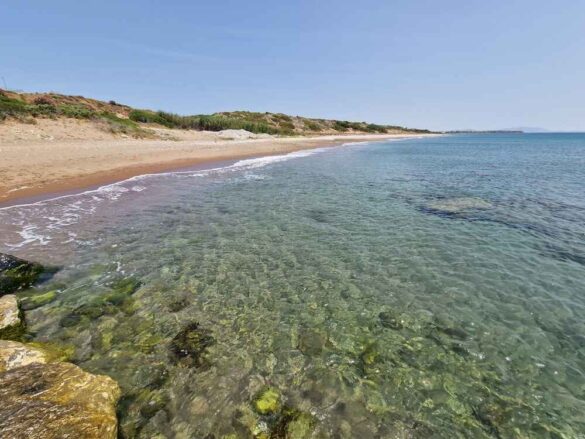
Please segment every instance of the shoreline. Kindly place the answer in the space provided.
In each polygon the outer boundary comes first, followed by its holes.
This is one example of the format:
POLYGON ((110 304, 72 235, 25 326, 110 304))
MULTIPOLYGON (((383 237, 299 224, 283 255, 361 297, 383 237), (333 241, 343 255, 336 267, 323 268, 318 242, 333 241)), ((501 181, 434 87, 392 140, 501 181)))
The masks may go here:
MULTIPOLYGON (((437 135, 429 134, 390 134, 386 135, 341 135, 298 138, 294 137, 215 141, 159 141, 121 140, 104 142, 88 141, 62 142, 57 145, 44 142, 31 147, 46 149, 52 146, 62 149, 72 149, 72 154, 59 157, 60 161, 47 171, 69 171, 68 166, 75 167, 75 161, 81 162, 83 168, 73 175, 38 176, 36 184, 23 184, 9 181, 8 185, 0 185, 0 208, 29 203, 82 191, 141 175, 167 172, 224 162, 283 154, 309 149, 340 146, 347 143, 406 139, 437 135), (100 163, 95 156, 84 157, 74 154, 89 149, 94 153, 96 149, 109 159, 107 163, 100 163), (115 157, 116 150, 129 147, 135 148, 130 157, 115 157), (140 145, 148 146, 152 151, 140 151, 140 145), (84 171, 92 165, 96 168, 93 172, 84 171)), ((31 159, 28 152, 23 159, 31 159)), ((20 166, 28 165, 28 161, 20 166)))

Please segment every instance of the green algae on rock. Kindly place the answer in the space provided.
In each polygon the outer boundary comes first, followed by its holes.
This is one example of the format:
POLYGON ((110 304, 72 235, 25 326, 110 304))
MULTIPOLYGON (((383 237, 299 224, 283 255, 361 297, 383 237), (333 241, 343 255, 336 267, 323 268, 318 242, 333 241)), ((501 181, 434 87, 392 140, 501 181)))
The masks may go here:
POLYGON ((36 363, 6 371, 0 375, 0 398, 2 402, 0 409, 0 430, 6 437, 21 438, 60 438, 67 437, 89 439, 115 439, 117 435, 117 423, 115 406, 120 396, 120 390, 116 382, 109 377, 87 373, 71 363, 60 363, 40 364, 36 363))
POLYGON ((293 409, 285 408, 280 418, 278 423, 272 433, 271 437, 279 439, 306 439, 310 437, 315 428, 316 422, 315 417, 308 413, 293 409))
POLYGON ((38 281, 45 269, 42 265, 32 262, 28 262, 10 255, 0 253, 0 295, 9 294, 21 289, 27 288, 38 281))
POLYGON ((379 317, 381 325, 386 328, 394 329, 395 330, 399 330, 403 328, 403 324, 400 318, 389 311, 379 312, 379 317))
POLYGON ((262 415, 270 414, 275 413, 279 411, 281 406, 281 398, 280 394, 276 388, 270 387, 266 387, 257 394, 253 401, 253 406, 256 412, 262 415))
POLYGON ((298 348, 303 354, 311 356, 319 355, 324 348, 327 340, 326 336, 321 332, 313 330, 302 330, 299 335, 298 348))
POLYGON ((54 301, 57 297, 57 290, 53 290, 45 293, 32 295, 20 298, 20 303, 21 309, 26 311, 35 309, 43 306, 54 301))
POLYGON ((69 361, 73 356, 76 348, 72 345, 55 342, 52 341, 48 342, 33 341, 25 343, 27 347, 33 348, 41 350, 44 354, 48 362, 58 362, 69 361))
POLYGON ((176 335, 171 342, 171 352, 174 359, 180 364, 190 367, 201 367, 205 363, 204 355, 208 347, 214 344, 215 341, 208 330, 200 327, 199 323, 195 322, 189 324, 176 335))
POLYGON ((132 314, 134 310, 131 296, 137 291, 141 283, 133 277, 116 280, 111 286, 111 291, 94 298, 89 302, 77 307, 61 318, 59 325, 66 328, 81 325, 86 325, 91 321, 95 320, 104 315, 112 315, 121 312, 128 314, 132 314))

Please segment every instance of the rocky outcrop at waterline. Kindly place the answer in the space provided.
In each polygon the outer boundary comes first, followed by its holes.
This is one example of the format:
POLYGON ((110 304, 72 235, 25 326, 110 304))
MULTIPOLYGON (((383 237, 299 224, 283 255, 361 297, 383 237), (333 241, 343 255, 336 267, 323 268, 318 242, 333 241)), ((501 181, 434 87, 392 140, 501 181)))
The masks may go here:
POLYGON ((65 437, 94 439, 115 439, 117 435, 117 423, 115 406, 120 396, 120 390, 116 382, 109 377, 91 374, 70 363, 53 363, 47 364, 36 363, 8 370, 0 375, 0 398, 2 402, 0 409, 0 430, 7 438, 61 438, 65 437))
POLYGON ((0 297, 0 339, 9 339, 18 338, 24 331, 24 323, 21 317, 21 313, 18 306, 18 302, 15 295, 7 295, 0 297))
POLYGON ((29 262, 7 254, 0 253, 0 296, 12 293, 18 290, 30 287, 39 280, 44 273, 50 273, 56 271, 53 269, 48 269, 40 264, 33 262, 29 262))
POLYGON ((33 364, 45 364, 49 357, 46 352, 39 348, 25 345, 25 344, 19 342, 4 340, 0 340, 0 374, 5 371, 33 364))
MULTIPOLYGON (((6 293, 29 287, 38 280, 45 270, 40 264, 30 263, 8 255, 0 254, 0 402, 0 437, 35 439, 47 439, 68 437, 83 439, 115 439, 117 435, 116 405, 121 394, 118 384, 111 378, 86 372, 74 364, 62 362, 73 355, 73 348, 49 343, 23 343, 19 341, 27 338, 24 318, 16 295, 6 293)), ((24 297, 22 309, 33 309, 55 300, 56 292, 51 291, 34 296, 24 297)))

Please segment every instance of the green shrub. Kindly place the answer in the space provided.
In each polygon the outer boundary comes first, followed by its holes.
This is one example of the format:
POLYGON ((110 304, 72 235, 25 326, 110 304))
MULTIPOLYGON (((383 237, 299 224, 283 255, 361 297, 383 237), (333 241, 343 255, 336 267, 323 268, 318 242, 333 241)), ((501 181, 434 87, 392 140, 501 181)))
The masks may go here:
POLYGON ((108 131, 115 134, 125 134, 133 137, 144 138, 153 137, 153 132, 139 126, 135 121, 121 118, 110 112, 101 112, 95 119, 103 123, 103 127, 108 131))
POLYGON ((93 111, 84 107, 76 105, 59 105, 57 108, 57 114, 67 117, 79 119, 89 119, 96 116, 96 113, 93 111))
MULTIPOLYGON (((34 97, 33 103, 29 104, 23 100, 12 98, 0 90, 0 122, 11 116, 25 122, 37 117, 52 117, 60 116, 81 119, 90 119, 104 122, 109 131, 127 133, 134 136, 149 136, 153 133, 140 127, 140 123, 157 124, 168 128, 219 131, 229 129, 241 129, 256 133, 291 135, 302 133, 296 130, 295 123, 303 127, 304 132, 320 132, 326 129, 331 129, 341 132, 353 131, 375 133, 386 133, 391 130, 415 133, 430 133, 428 130, 407 129, 402 127, 335 120, 296 118, 280 113, 266 113, 242 111, 219 113, 208 115, 195 115, 183 116, 162 111, 138 110, 130 110, 129 119, 120 118, 109 112, 99 112, 84 104, 54 104, 62 100, 63 96, 53 94, 34 97)), ((109 101, 109 105, 120 105, 114 101, 109 101)))
POLYGON ((322 131, 323 127, 319 124, 315 122, 310 120, 305 120, 307 121, 304 121, 304 128, 310 131, 317 132, 322 131))

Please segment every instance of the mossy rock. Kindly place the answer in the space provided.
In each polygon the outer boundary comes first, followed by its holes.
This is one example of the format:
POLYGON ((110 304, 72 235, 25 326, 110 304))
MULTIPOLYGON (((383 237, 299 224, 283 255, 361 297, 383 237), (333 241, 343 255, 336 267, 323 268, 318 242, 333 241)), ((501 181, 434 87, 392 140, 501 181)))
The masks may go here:
POLYGON ((395 330, 399 330, 403 328, 403 324, 399 316, 398 316, 393 313, 388 311, 384 311, 379 313, 379 318, 381 325, 385 328, 393 329, 395 330))
POLYGON ((177 298, 168 304, 167 307, 170 312, 175 313, 180 311, 187 307, 190 303, 188 299, 185 297, 180 297, 182 298, 177 298))
POLYGON ((208 347, 214 344, 215 342, 209 330, 200 327, 199 323, 195 322, 189 324, 176 335, 171 342, 171 353, 174 360, 183 365, 191 367, 202 367, 205 363, 204 355, 208 347))
POLYGON ((139 280, 133 277, 128 277, 117 280, 110 285, 114 293, 121 295, 123 295, 127 297, 133 294, 139 289, 142 284, 139 280))
POLYGON ((10 255, 0 253, 0 295, 9 294, 21 289, 27 288, 37 282, 43 273, 47 270, 41 264, 28 262, 10 255))
POLYGON ((278 390, 272 387, 266 387, 257 394, 252 403, 254 410, 258 413, 262 415, 273 414, 279 411, 281 406, 281 396, 278 390))
POLYGON ((85 321, 85 322, 97 319, 105 314, 109 311, 108 308, 113 305, 106 303, 104 303, 100 300, 96 300, 90 303, 82 305, 76 308, 61 319, 60 324, 63 327, 69 327, 76 326, 85 321))
POLYGON ((310 356, 316 356, 321 354, 325 346, 327 341, 327 337, 319 331, 305 329, 300 331, 298 345, 298 349, 304 354, 310 356))
POLYGON ((72 327, 95 320, 104 315, 111 315, 121 311, 127 314, 132 314, 135 309, 135 303, 131 297, 141 285, 141 282, 131 277, 118 280, 111 285, 112 291, 76 308, 63 317, 60 322, 61 327, 72 327))
POLYGON ((43 306, 54 301, 57 297, 57 291, 53 290, 45 293, 34 295, 28 296, 20 299, 20 303, 21 309, 26 311, 35 309, 43 306))
POLYGON ((55 342, 30 342, 25 344, 27 345, 42 350, 45 354, 47 362, 60 362, 69 361, 73 356, 75 352, 75 346, 67 344, 55 342))
POLYGON ((169 372, 166 364, 162 362, 155 363, 150 362, 139 366, 135 369, 132 377, 131 382, 134 387, 140 388, 157 389, 162 387, 169 377, 169 372))
POLYGON ((13 326, 0 330, 0 339, 7 340, 22 341, 26 332, 26 326, 22 321, 20 324, 13 326))
POLYGON ((120 425, 121 429, 121 437, 142 437, 141 432, 150 419, 154 417, 159 411, 164 410, 169 402, 169 396, 164 390, 154 390, 145 388, 138 391, 125 395, 121 400, 117 408, 119 418, 124 419, 120 425))
POLYGON ((380 360, 380 354, 377 347, 375 343, 372 343, 367 345, 360 355, 361 363, 365 366, 372 366, 380 360))
POLYGON ((288 407, 284 407, 276 424, 271 432, 271 439, 308 439, 316 429, 317 421, 315 417, 309 413, 303 412, 293 408, 288 407))

